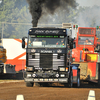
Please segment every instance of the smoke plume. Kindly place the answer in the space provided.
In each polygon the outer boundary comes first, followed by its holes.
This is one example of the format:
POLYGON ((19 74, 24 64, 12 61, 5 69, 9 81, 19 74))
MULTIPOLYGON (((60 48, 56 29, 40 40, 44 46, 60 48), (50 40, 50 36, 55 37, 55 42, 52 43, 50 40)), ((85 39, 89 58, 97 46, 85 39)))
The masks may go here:
POLYGON ((100 10, 100 6, 92 6, 94 7, 89 7, 81 8, 81 10, 79 10, 79 13, 77 17, 77 21, 76 19, 78 25, 81 27, 95 27, 100 25, 100 14, 98 13, 100 10), (82 9, 83 9, 83 10, 82 11, 82 9))
POLYGON ((77 4, 75 0, 27 0, 27 1, 29 5, 29 9, 32 16, 32 21, 33 27, 37 27, 38 21, 42 15, 43 13, 44 15, 43 10, 45 10, 46 14, 54 14, 54 13, 57 8, 61 8, 61 10, 65 10, 63 9, 68 10, 68 6, 70 6, 74 8, 78 5, 77 4))

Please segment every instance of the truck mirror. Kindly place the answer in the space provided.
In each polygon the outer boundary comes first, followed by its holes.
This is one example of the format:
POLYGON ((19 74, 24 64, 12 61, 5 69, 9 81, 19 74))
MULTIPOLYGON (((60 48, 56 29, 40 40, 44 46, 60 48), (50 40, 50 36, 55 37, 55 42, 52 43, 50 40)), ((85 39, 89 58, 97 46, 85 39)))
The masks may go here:
POLYGON ((68 45, 70 40, 69 37, 69 36, 68 36, 67 41, 68 45))
POLYGON ((70 49, 73 49, 73 43, 74 39, 71 39, 70 44, 70 49))
POLYGON ((70 43, 70 49, 73 49, 73 43, 70 43))
POLYGON ((25 38, 22 38, 22 48, 25 48, 25 38))
POLYGON ((73 44, 73 48, 76 48, 76 45, 74 41, 73 44))

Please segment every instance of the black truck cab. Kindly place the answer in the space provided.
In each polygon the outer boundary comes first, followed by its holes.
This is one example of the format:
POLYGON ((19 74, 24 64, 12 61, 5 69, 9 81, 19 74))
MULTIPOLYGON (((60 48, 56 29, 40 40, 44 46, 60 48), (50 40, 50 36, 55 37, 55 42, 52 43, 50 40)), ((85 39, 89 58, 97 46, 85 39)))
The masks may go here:
MULTIPOLYGON (((26 54, 26 74, 25 78, 26 86, 33 86, 34 83, 38 83, 40 84, 56 82, 65 84, 65 86, 68 82, 71 87, 72 87, 73 83, 72 66, 71 68, 69 59, 68 51, 70 48, 69 49, 68 39, 69 41, 67 34, 67 29, 61 28, 32 28, 30 29, 29 29, 27 41, 26 54)), ((27 37, 23 37, 22 40, 22 48, 25 48, 25 38, 27 37)))

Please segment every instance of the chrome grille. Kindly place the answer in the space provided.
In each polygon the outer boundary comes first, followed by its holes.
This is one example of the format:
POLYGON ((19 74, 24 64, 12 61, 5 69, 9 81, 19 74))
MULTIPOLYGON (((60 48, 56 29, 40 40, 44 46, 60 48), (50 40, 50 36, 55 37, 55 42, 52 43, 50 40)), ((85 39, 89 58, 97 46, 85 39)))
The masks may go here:
POLYGON ((40 67, 43 68, 51 68, 52 70, 52 60, 53 58, 52 53, 47 53, 49 54, 45 53, 41 53, 40 56, 40 67))
POLYGON ((60 55, 60 57, 58 57, 58 54, 46 53, 40 53, 42 54, 38 53, 33 53, 35 54, 29 54, 28 57, 29 58, 28 62, 28 66, 34 66, 36 68, 45 68, 43 69, 47 68, 55 70, 59 69, 58 68, 58 66, 64 66, 65 62, 64 64, 65 58, 65 54, 60 55))

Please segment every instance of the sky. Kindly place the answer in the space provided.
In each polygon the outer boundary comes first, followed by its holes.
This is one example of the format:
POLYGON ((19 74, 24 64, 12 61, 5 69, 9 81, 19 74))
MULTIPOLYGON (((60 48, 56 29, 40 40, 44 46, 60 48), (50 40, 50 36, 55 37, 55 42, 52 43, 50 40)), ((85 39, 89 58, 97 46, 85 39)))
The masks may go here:
MULTIPOLYGON (((92 6, 96 5, 100 6, 100 0, 76 0, 79 4, 81 6, 92 6)), ((0 0, 0 4, 2 1, 3 0, 0 0)))
MULTIPOLYGON (((93 20, 94 17, 96 24, 96 25, 100 25, 100 21, 97 19, 100 18, 100 14, 96 12, 99 12, 99 9, 94 7, 95 8, 90 8, 93 10, 88 9, 90 10, 84 11, 82 14, 81 12, 77 21, 77 23, 79 26, 80 27, 89 27, 91 23, 87 23, 90 22, 93 20)), ((95 5, 100 6, 100 0, 76 0, 77 3, 79 3, 79 6, 86 7, 93 7, 95 5)), ((73 31, 73 37, 75 37, 75 33, 77 33, 73 31)), ((96 26, 95 25, 95 27, 96 27, 96 26)))
POLYGON ((95 5, 96 5, 100 6, 100 0, 76 0, 79 4, 81 6, 91 6, 91 7, 95 5))

